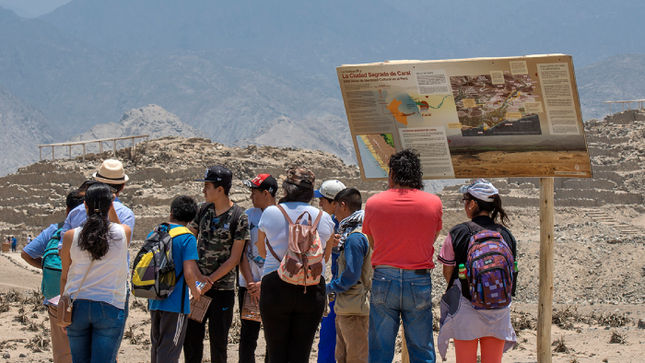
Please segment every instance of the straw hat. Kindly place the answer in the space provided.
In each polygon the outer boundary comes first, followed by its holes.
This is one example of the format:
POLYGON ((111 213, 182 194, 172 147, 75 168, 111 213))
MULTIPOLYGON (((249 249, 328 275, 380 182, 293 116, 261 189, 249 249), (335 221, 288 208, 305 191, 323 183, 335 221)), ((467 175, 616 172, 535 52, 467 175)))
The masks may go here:
POLYGON ((112 159, 106 159, 102 164, 98 171, 92 175, 96 181, 108 184, 125 184, 129 180, 128 176, 124 172, 123 165, 120 161, 112 159))

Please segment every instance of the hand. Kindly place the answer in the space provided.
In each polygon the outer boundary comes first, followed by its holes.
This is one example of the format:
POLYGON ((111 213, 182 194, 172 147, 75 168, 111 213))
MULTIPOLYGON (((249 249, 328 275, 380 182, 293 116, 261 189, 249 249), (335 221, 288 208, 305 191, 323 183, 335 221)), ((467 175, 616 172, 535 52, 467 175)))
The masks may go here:
POLYGON ((205 286, 201 289, 200 294, 202 295, 204 294, 211 289, 213 283, 209 282, 204 285, 205 286))
POLYGON ((194 299, 195 301, 199 301, 202 294, 202 292, 199 288, 195 287, 194 289, 191 289, 191 293, 192 295, 191 299, 194 299))
POLYGON ((261 288, 261 282, 255 282, 251 283, 247 283, 247 291, 251 297, 252 301, 256 304, 259 304, 261 288))
POLYGON ((340 240, 340 236, 339 234, 335 234, 334 233, 332 246, 334 247, 338 247, 340 240))

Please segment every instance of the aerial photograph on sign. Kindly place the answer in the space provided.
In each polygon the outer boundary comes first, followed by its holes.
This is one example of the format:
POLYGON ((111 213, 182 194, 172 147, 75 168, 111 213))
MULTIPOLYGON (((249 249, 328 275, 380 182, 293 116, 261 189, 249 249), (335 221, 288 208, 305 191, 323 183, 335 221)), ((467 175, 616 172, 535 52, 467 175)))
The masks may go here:
POLYGON ((366 178, 380 178, 387 177, 389 173, 389 169, 388 165, 390 156, 396 152, 392 134, 384 134, 356 135, 356 139, 358 144, 360 154, 363 161, 363 165, 365 172, 366 178))
POLYGON ((499 74, 499 82, 495 82, 492 75, 466 76, 451 76, 450 80, 463 136, 516 135, 541 135, 540 120, 537 113, 527 111, 525 103, 535 104, 537 98, 533 93, 533 81, 528 74, 521 75, 499 74))

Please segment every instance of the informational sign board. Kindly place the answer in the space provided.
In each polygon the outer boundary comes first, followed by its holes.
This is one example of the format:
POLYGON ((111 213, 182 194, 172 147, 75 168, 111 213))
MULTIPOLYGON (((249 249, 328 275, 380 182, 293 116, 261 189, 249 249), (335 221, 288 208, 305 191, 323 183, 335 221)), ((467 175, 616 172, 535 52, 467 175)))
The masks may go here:
POLYGON ((557 54, 502 58, 485 58, 433 61, 397 61, 336 67, 361 174, 364 179, 383 179, 388 177, 388 161, 391 154, 406 148, 416 149, 420 153, 425 179, 441 179, 487 177, 575 177, 588 178, 592 177, 572 59, 570 55, 557 54))

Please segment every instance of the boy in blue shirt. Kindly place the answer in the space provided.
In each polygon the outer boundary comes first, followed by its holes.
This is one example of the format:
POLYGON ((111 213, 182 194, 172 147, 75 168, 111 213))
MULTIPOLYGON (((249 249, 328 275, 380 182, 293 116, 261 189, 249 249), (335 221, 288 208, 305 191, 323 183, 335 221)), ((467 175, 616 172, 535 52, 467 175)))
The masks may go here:
MULTIPOLYGON (((167 298, 162 300, 149 300, 149 309, 151 313, 151 363, 169 362, 176 363, 179 359, 186 334, 186 319, 190 311, 189 294, 181 289, 189 289, 195 299, 199 300, 201 292, 196 285, 197 280, 208 283, 207 279, 200 273, 196 263, 198 257, 196 237, 192 234, 188 233, 179 235, 173 238, 173 245, 172 252, 175 265, 175 272, 177 276, 183 275, 178 281, 175 288, 167 298)), ((178 196, 172 201, 169 221, 170 229, 185 226, 194 219, 198 211, 198 207, 195 201, 187 196, 178 196)))

